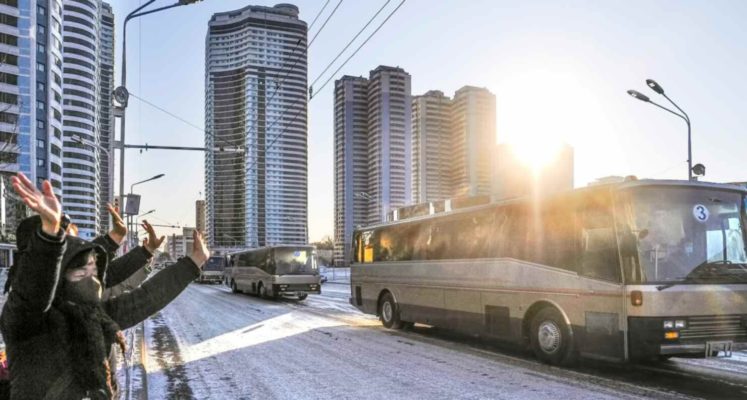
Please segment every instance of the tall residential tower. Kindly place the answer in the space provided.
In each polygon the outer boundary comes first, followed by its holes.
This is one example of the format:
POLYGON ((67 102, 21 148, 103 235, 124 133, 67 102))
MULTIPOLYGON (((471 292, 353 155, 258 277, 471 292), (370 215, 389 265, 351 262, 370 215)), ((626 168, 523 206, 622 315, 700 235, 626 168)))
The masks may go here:
POLYGON ((492 186, 493 158, 496 141, 496 96, 486 89, 470 86, 465 86, 456 91, 454 96, 451 115, 452 131, 452 151, 454 155, 451 180, 452 188, 452 197, 487 195, 491 194, 492 186))
POLYGON ((400 67, 380 66, 370 72, 368 94, 368 147, 369 151, 368 166, 368 195, 371 199, 368 215, 368 223, 372 224, 384 221, 391 210, 411 203, 412 196, 411 177, 411 149, 412 144, 411 131, 411 76, 400 67))
POLYGON ((100 191, 99 144, 99 77, 100 73, 99 58, 101 50, 101 32, 100 23, 101 1, 63 0, 63 82, 63 173, 64 183, 62 201, 64 209, 79 228, 79 234, 82 238, 91 239, 98 234, 99 226, 100 191), (78 137, 90 144, 82 144, 75 140, 78 137))
POLYGON ((334 176, 334 260, 337 265, 345 266, 350 263, 350 247, 353 229, 357 226, 367 224, 368 208, 372 200, 368 193, 368 79, 361 77, 344 76, 335 82, 334 139, 334 157, 335 161, 334 176))
POLYGON ((412 183, 413 187, 412 196, 413 203, 422 203, 450 198, 452 190, 450 176, 453 165, 453 156, 451 122, 451 112, 452 100, 440 91, 432 90, 420 96, 413 97, 412 106, 412 183))
POLYGON ((113 183, 114 160, 112 156, 114 149, 115 122, 112 95, 114 88, 114 63, 115 59, 114 18, 111 5, 106 2, 102 3, 100 20, 101 32, 99 67, 99 107, 98 114, 100 131, 99 136, 99 144, 102 149, 99 153, 100 187, 99 198, 99 230, 102 235, 109 231, 109 214, 105 205, 113 201, 114 190, 113 183))
POLYGON ((383 222, 393 209, 410 204, 412 197, 412 155, 410 75, 400 67, 379 66, 369 73, 369 78, 345 76, 335 82, 335 137, 334 141, 335 163, 334 171, 335 209, 334 213, 335 241, 334 264, 339 265, 348 265, 350 261, 350 248, 353 230, 358 226, 383 222))
POLYGON ((210 21, 206 42, 206 179, 207 225, 209 245, 214 248, 233 248, 254 247, 278 244, 304 244, 307 240, 307 24, 298 18, 299 10, 295 5, 279 4, 273 7, 248 6, 238 10, 214 14, 210 21))

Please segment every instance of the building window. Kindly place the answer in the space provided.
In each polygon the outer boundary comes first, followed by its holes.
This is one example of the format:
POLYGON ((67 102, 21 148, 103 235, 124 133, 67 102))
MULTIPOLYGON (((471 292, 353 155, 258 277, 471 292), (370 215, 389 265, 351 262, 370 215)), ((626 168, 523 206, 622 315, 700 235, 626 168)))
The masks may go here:
POLYGON ((6 44, 12 46, 18 46, 18 37, 16 36, 3 33, 0 33, 0 43, 6 44))
POLYGON ((37 11, 40 17, 46 15, 46 10, 43 6, 39 5, 37 7, 37 11))
POLYGON ((37 52, 45 54, 46 52, 46 48, 44 44, 38 43, 37 46, 37 52))
POLYGON ((40 139, 37 139, 37 147, 41 149, 45 149, 46 148, 46 144, 44 140, 40 139))
POLYGON ((56 18, 52 18, 52 24, 53 30, 57 32, 58 34, 62 35, 62 32, 61 25, 57 19, 56 18))
POLYGON ((18 19, 17 17, 1 13, 0 14, 0 24, 8 25, 10 26, 17 27, 18 25, 18 19))
POLYGON ((40 167, 44 167, 45 165, 45 160, 41 158, 38 158, 37 161, 37 166, 40 167))
POLYGON ((45 103, 41 101, 37 101, 37 109, 41 111, 44 111, 45 107, 45 103))
POLYGON ((41 63, 37 63, 37 70, 40 72, 44 73, 46 70, 45 65, 41 63))
POLYGON ((4 53, 0 53, 0 63, 2 64, 18 66, 18 56, 4 53))
POLYGON ((46 90, 46 86, 45 83, 41 82, 37 82, 37 91, 45 92, 44 91, 46 90))
POLYGON ((46 36, 46 29, 44 26, 40 25, 38 25, 37 33, 38 31, 37 37, 42 37, 46 36))

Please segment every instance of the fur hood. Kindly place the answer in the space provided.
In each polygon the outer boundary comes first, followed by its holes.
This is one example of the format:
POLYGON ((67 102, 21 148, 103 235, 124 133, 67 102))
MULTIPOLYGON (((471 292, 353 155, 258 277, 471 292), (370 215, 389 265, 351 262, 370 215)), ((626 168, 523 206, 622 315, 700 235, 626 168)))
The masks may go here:
POLYGON ((92 250, 96 251, 97 261, 98 279, 103 284, 105 281, 108 264, 108 257, 105 249, 101 246, 95 243, 73 236, 66 236, 66 249, 61 262, 62 270, 63 272, 68 269, 72 260, 79 254, 92 250))

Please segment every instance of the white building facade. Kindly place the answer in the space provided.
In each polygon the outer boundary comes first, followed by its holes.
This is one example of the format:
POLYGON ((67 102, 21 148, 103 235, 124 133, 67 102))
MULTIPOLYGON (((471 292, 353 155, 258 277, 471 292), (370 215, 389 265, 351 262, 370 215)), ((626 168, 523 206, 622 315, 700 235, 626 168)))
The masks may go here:
POLYGON ((238 10, 214 14, 210 21, 206 42, 206 179, 207 233, 209 246, 216 249, 249 248, 279 244, 307 244, 307 206, 308 202, 307 167, 307 24, 298 18, 298 7, 287 4, 279 4, 273 7, 248 6, 238 10))
POLYGON ((98 234, 100 221, 99 212, 101 206, 99 194, 101 189, 100 182, 99 152, 98 147, 100 143, 98 111, 99 105, 99 62, 101 43, 101 29, 100 22, 101 0, 63 0, 63 96, 64 100, 63 115, 63 207, 79 229, 79 235, 85 239, 92 239, 98 234), (74 140, 76 136, 93 145, 79 143, 74 140))

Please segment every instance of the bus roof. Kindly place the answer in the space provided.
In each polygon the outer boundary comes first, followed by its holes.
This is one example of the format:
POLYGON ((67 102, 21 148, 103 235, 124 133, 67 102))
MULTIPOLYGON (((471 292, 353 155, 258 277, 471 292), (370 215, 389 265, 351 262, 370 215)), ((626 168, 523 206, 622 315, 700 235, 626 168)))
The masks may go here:
POLYGON ((244 253, 248 251, 255 251, 271 249, 276 249, 281 248, 279 249, 290 248, 300 248, 316 250, 316 246, 308 244, 306 245, 292 245, 278 244, 280 245, 264 246, 265 247, 252 248, 241 250, 234 251, 226 253, 226 255, 231 255, 235 254, 244 253))
MULTIPOLYGON (((735 184, 708 182, 680 180, 633 179, 619 182, 615 182, 577 188, 553 193, 543 197, 543 199, 549 199, 587 192, 598 192, 622 190, 639 187, 666 186, 673 187, 689 187, 710 189, 735 191, 747 194, 747 187, 743 187, 735 184)), ((522 196, 509 198, 494 200, 487 204, 482 204, 474 206, 461 208, 445 212, 441 212, 393 221, 385 222, 367 226, 362 226, 354 230, 358 231, 373 229, 381 227, 397 225, 426 220, 437 217, 460 214, 485 209, 489 209, 501 205, 507 205, 521 203, 528 201, 533 200, 530 196, 522 196)))

